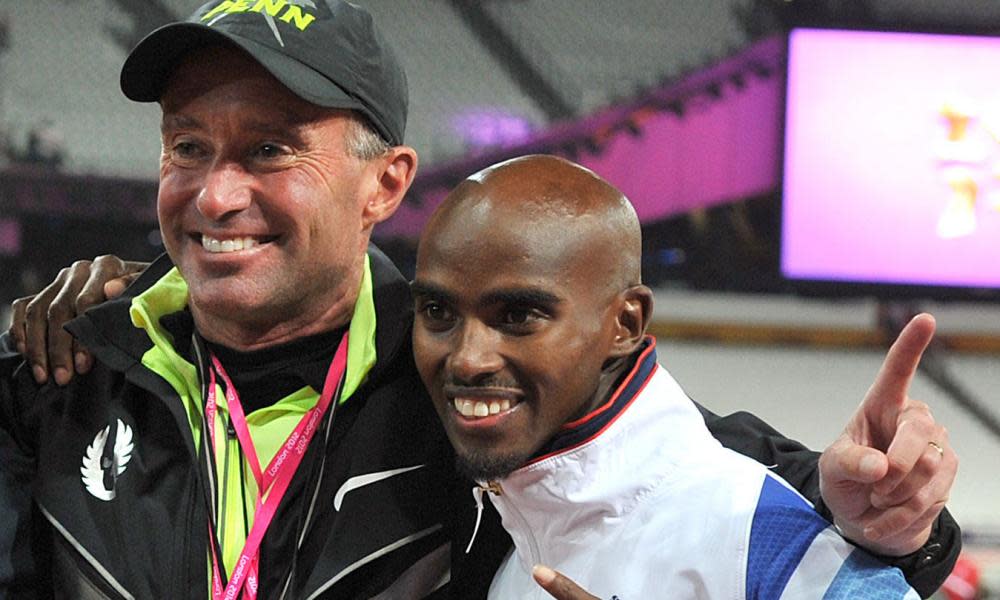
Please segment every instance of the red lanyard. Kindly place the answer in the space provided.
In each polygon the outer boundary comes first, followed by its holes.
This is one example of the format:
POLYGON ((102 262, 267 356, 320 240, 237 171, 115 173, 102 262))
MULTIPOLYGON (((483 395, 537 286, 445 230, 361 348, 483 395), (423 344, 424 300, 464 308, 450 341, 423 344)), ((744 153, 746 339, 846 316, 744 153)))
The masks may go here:
POLYGON ((205 414, 213 449, 216 445, 214 426, 217 408, 216 391, 216 371, 226 384, 226 399, 232 425, 236 432, 239 443, 249 464, 258 487, 257 508, 251 529, 226 587, 222 589, 218 558, 215 549, 215 544, 211 544, 213 569, 213 600, 235 600, 242 590, 248 600, 254 600, 257 596, 259 548, 264 535, 319 425, 346 370, 346 355, 349 336, 345 333, 338 346, 329 368, 319 400, 302 418, 273 458, 266 469, 262 471, 237 392, 218 359, 212 354, 213 369, 210 369, 210 383, 206 401, 205 414))

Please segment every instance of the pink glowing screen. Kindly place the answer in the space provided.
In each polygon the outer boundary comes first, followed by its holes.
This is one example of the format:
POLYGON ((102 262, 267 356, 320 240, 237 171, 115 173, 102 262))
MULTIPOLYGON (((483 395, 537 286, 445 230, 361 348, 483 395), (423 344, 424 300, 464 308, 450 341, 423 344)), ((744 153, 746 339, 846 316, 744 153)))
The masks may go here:
POLYGON ((786 101, 781 269, 785 278, 800 280, 996 289, 1000 283, 1000 38, 911 33, 796 29, 790 34, 786 101))

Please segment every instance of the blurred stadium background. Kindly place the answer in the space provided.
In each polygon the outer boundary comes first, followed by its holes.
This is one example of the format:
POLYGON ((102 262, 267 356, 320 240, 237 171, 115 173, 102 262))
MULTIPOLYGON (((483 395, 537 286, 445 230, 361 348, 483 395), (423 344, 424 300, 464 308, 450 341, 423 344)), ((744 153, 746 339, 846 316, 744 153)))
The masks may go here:
MULTIPOLYGON (((632 181, 658 176, 640 160, 601 172, 616 138, 643 140, 644 129, 663 117, 692 126, 674 139, 655 140, 679 157, 678 168, 697 171, 699 156, 686 157, 690 138, 746 134, 756 115, 747 113, 718 128, 697 121, 757 82, 775 87, 781 66, 767 50, 746 61, 746 50, 793 24, 1000 30, 1000 3, 990 0, 620 0, 357 0, 369 8, 401 56, 408 73, 411 99, 406 141, 421 153, 420 177, 399 220, 386 226, 379 241, 406 271, 412 264, 414 233, 442 191, 479 166, 525 151, 555 152, 591 165, 625 190, 632 181)), ((118 69, 131 46, 158 25, 191 12, 200 3, 186 0, 0 0, 0 306, 0 325, 7 327, 9 301, 37 290, 73 260, 108 253, 146 260, 163 251, 155 222, 158 110, 126 101, 118 89, 118 69)), ((777 274, 777 191, 772 180, 709 193, 695 177, 686 188, 696 190, 670 206, 645 208, 646 280, 657 287, 656 325, 665 363, 694 397, 721 412, 748 408, 792 436, 820 449, 832 440, 875 375, 885 343, 886 303, 872 298, 804 299, 793 295, 777 274)), ((995 473, 1000 450, 994 419, 1000 412, 1000 303, 918 303, 938 315, 946 355, 933 361, 961 384, 958 392, 986 409, 986 415, 972 415, 936 377, 919 376, 912 393, 931 403, 938 418, 948 426, 963 463, 951 506, 967 530, 972 557, 984 572, 983 589, 1000 590, 1000 480, 995 473)))

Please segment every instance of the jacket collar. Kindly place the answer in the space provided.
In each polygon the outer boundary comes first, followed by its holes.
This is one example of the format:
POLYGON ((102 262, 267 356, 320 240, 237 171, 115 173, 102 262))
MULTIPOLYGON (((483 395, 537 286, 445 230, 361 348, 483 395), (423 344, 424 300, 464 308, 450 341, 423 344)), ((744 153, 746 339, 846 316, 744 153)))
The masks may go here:
MULTIPOLYGON (((395 359, 400 352, 410 353, 410 338, 413 319, 413 304, 410 292, 409 283, 385 254, 371 243, 368 250, 371 268, 374 308, 377 319, 374 341, 376 355, 378 359, 368 375, 371 380, 379 380, 390 366, 399 363, 395 359)), ((412 360, 406 356, 407 361, 412 360)))
POLYGON ((640 347, 630 358, 632 366, 605 402, 601 405, 580 419, 564 424, 554 438, 548 443, 529 461, 529 465, 585 444, 598 436, 610 426, 635 399, 649 380, 656 367, 655 339, 648 335, 640 347))
MULTIPOLYGON (((134 299, 148 290, 167 275, 175 266, 165 254, 157 258, 120 297, 97 306, 67 324, 67 329, 89 349, 96 358, 114 370, 125 371, 141 361, 143 356, 153 345, 145 331, 133 325, 129 313, 134 299)), ((377 319, 373 334, 367 333, 369 349, 377 359, 367 374, 368 378, 378 379, 400 351, 406 349, 412 323, 412 303, 407 282, 385 254, 372 244, 368 250, 371 278, 372 317, 377 319)))
POLYGON ((581 531, 600 523, 623 518, 657 490, 674 479, 678 464, 684 463, 687 456, 718 445, 709 434, 697 409, 670 375, 656 363, 655 347, 651 344, 641 351, 633 369, 606 404, 578 422, 576 428, 601 426, 599 430, 574 446, 540 457, 491 486, 490 499, 502 517, 504 527, 514 540, 517 557, 529 573, 534 563, 556 560, 570 551, 581 531))
MULTIPOLYGON (((134 300, 169 275, 175 266, 165 254, 157 258, 121 296, 92 308, 66 325, 66 329, 91 351, 97 361, 112 370, 122 372, 129 381, 162 399, 178 398, 178 388, 190 387, 189 394, 198 393, 193 365, 182 360, 177 361, 168 381, 164 376, 142 366, 144 357, 154 346, 145 329, 133 325, 130 313, 134 300)), ((378 322, 374 325, 374 365, 369 362, 366 381, 377 382, 395 361, 396 354, 408 351, 409 334, 412 323, 412 306, 408 283, 384 254, 371 244, 369 250, 373 307, 372 318, 377 314, 378 322)), ((192 407, 183 402, 166 402, 177 423, 181 434, 194 458, 195 448, 191 423, 198 419, 198 406, 192 407)), ((183 307, 183 302, 176 303, 175 311, 183 307)))

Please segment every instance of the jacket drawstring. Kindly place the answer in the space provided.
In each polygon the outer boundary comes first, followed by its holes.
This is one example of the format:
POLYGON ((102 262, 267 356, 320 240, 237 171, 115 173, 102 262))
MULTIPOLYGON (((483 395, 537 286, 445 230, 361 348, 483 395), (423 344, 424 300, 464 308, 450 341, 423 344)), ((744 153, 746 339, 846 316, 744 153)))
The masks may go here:
POLYGON ((503 494, 502 486, 496 481, 490 481, 485 484, 477 484, 472 490, 473 495, 477 508, 477 515, 473 533, 469 543, 465 551, 466 555, 470 552, 480 526, 483 512, 484 510, 483 495, 486 491, 498 496, 503 494))
POLYGON ((470 553, 473 544, 479 529, 484 508, 483 501, 483 496, 484 488, 477 485, 472 488, 472 492, 477 508, 477 515, 473 533, 465 551, 466 554, 470 553))

